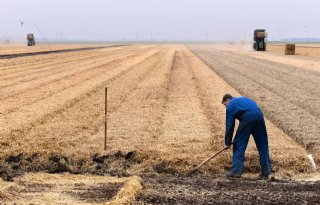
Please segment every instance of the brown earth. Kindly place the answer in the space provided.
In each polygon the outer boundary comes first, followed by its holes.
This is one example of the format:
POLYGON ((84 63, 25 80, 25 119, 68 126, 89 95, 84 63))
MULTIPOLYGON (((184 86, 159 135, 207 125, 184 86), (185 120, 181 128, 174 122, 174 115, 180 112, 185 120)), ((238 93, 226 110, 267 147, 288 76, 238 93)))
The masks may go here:
POLYGON ((320 204, 320 198, 319 194, 320 182, 297 182, 276 180, 272 181, 257 180, 248 178, 246 179, 228 179, 220 177, 201 177, 185 178, 165 177, 143 177, 144 183, 144 189, 133 204, 135 205, 146 204, 193 204, 197 205, 204 204, 233 204, 231 205, 253 204, 320 204))

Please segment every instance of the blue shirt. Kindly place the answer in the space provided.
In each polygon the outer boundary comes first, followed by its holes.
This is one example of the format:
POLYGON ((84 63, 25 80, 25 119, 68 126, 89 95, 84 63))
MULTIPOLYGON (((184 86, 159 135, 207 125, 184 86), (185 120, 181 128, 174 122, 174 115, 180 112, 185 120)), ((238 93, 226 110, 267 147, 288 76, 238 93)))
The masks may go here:
POLYGON ((262 118, 263 120, 263 116, 262 112, 256 103, 252 100, 246 97, 233 97, 230 101, 227 107, 226 112, 226 126, 225 139, 225 143, 227 146, 231 145, 234 130, 235 124, 235 119, 237 119, 241 122, 244 123, 248 123, 262 118))

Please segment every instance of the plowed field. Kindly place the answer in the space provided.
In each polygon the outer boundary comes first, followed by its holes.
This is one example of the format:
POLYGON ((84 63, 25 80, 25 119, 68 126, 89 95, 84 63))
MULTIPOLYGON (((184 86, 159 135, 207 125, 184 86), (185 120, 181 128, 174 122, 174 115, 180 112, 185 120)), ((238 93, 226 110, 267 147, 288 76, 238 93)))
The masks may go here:
MULTIPOLYGON (((0 80, 0 176, 7 181, 18 179, 16 183, 4 185, 8 187, 0 193, 0 201, 14 202, 14 196, 20 197, 15 201, 19 202, 33 190, 24 184, 19 193, 9 193, 15 191, 28 179, 34 184, 36 176, 20 178, 24 172, 39 172, 111 175, 120 177, 135 175, 140 175, 145 183, 136 203, 155 203, 182 204, 186 203, 205 204, 214 198, 223 203, 229 203, 213 195, 201 195, 203 199, 191 201, 190 197, 201 197, 194 192, 210 192, 210 188, 203 190, 196 187, 207 182, 197 179, 202 176, 213 179, 222 175, 231 165, 231 151, 226 151, 205 165, 183 185, 180 179, 191 169, 204 159, 224 146, 225 109, 221 102, 222 97, 226 92, 237 96, 244 94, 258 101, 267 117, 266 121, 268 130, 273 174, 276 178, 287 179, 301 173, 308 174, 310 170, 306 157, 307 153, 306 147, 315 153, 317 142, 316 138, 319 115, 316 102, 311 99, 309 94, 317 95, 317 71, 295 68, 288 64, 271 62, 267 60, 262 61, 244 54, 233 53, 232 49, 222 50, 208 46, 190 46, 191 50, 184 45, 136 45, 132 46, 119 47, 1 60, 0 80), (174 201, 159 197, 157 191, 173 188, 169 195, 178 192, 180 188, 171 184, 176 182, 185 188, 183 192, 185 198, 173 197, 174 201), (107 118, 108 132, 107 151, 104 151, 104 87, 108 87, 108 109, 107 118), (302 120, 298 116, 311 123, 301 124, 302 120), (289 83, 294 80, 298 83, 293 85, 289 83), (208 201, 205 196, 212 197, 208 201), (284 73, 291 74, 279 76, 284 73)), ((251 139, 247 152, 245 176, 249 179, 255 178, 259 173, 258 155, 254 144, 251 139)), ((87 198, 95 198, 94 194, 81 198, 77 193, 84 190, 74 189, 77 185, 71 183, 68 188, 57 189, 61 197, 65 191, 69 193, 64 203, 90 203, 95 201, 87 198)), ((118 190, 124 185, 105 183, 98 190, 118 190)), ((274 181, 270 189, 265 190, 269 195, 273 186, 278 187, 284 192, 289 189, 282 182, 274 181)), ((253 180, 246 180, 244 186, 254 190, 258 184, 253 180)), ((36 192, 44 198, 53 194, 49 191, 40 189, 36 192)), ((285 202, 288 198, 287 194, 280 194, 277 199, 285 202)), ((55 181, 50 183, 62 184, 63 178, 53 177, 55 181)), ((301 200, 309 201, 314 195, 311 194, 301 200)), ((244 199, 235 198, 236 202, 241 203, 244 199)), ((293 186, 301 187, 297 182, 292 182, 293 186)), ((223 190, 231 190, 231 186, 227 185, 223 190)), ((112 201, 111 197, 105 197, 105 201, 112 201)), ((209 182, 216 187, 216 181, 209 182)), ((84 184, 86 179, 79 176, 84 184)), ((87 183, 93 183, 91 177, 87 183)), ((266 193, 256 192, 261 196, 266 193)), ((30 203, 36 203, 30 199, 30 203)))

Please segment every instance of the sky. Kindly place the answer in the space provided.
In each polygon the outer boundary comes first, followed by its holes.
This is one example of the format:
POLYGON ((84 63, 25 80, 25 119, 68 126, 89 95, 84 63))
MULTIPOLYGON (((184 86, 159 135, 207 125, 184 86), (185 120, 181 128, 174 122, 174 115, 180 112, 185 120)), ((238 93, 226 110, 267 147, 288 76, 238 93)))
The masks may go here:
POLYGON ((34 33, 37 38, 55 39, 112 41, 123 40, 133 40, 142 41, 146 40, 175 41, 231 41, 252 40, 253 29, 260 28, 268 29, 269 39, 300 38, 320 38, 320 0, 270 0, 266 1, 248 0, 0 0, 0 39, 9 38, 15 40, 24 40, 27 33, 34 33), (22 27, 20 23, 21 19, 25 23, 22 27))

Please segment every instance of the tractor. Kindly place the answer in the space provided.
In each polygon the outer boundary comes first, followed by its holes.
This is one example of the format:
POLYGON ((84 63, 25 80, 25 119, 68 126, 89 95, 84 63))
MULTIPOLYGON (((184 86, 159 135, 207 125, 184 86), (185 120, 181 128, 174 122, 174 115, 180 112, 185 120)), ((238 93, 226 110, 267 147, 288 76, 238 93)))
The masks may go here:
POLYGON ((265 29, 256 29, 255 31, 254 29, 254 34, 253 41, 254 39, 253 45, 253 49, 257 51, 266 51, 267 35, 267 33, 265 29))
POLYGON ((35 46, 35 39, 33 34, 27 34, 28 46, 35 46))

